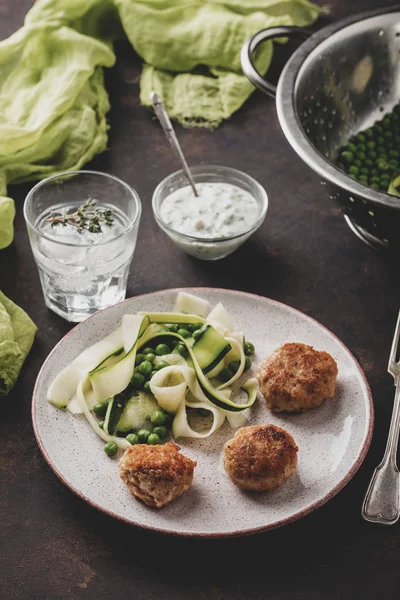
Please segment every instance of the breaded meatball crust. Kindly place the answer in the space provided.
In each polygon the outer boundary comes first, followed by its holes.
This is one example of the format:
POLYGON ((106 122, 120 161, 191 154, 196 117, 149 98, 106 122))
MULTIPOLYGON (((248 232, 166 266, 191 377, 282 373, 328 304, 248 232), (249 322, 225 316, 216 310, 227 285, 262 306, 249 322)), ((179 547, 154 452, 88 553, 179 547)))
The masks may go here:
POLYGON ((227 474, 235 485, 244 490, 259 491, 272 490, 286 481, 296 470, 298 448, 292 436, 282 428, 271 424, 241 427, 232 439, 224 445, 224 463, 227 474))
POLYGON ((137 444, 130 447, 126 450, 119 463, 119 470, 120 476, 134 497, 141 499, 148 506, 160 508, 166 505, 187 491, 192 484, 194 469, 197 463, 179 453, 180 447, 171 442, 164 445, 137 444))
POLYGON ((267 407, 275 412, 301 412, 320 405, 326 400, 334 397, 338 369, 335 360, 327 352, 315 350, 312 346, 300 343, 287 343, 274 351, 271 356, 264 359, 259 365, 257 371, 257 377, 261 392, 266 399, 267 407))

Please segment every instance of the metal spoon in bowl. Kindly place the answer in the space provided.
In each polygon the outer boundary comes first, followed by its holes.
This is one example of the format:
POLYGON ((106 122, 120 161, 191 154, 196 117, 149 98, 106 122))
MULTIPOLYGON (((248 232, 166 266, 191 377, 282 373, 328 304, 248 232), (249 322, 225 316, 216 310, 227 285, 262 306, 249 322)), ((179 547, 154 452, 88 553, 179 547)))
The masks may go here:
POLYGON ((183 170, 192 188, 194 194, 197 198, 199 196, 189 167, 187 163, 168 115, 162 102, 158 95, 152 91, 150 98, 156 115, 172 148, 173 148, 182 164, 183 170))

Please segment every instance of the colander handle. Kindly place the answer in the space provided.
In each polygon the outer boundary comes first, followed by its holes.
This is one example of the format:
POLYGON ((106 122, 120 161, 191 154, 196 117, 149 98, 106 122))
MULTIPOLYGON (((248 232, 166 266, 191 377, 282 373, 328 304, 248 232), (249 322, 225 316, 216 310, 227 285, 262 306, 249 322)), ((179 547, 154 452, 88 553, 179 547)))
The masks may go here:
POLYGON ((243 72, 254 86, 270 96, 275 97, 276 93, 277 87, 264 79, 257 70, 253 61, 253 53, 260 44, 266 41, 281 37, 298 37, 302 39, 307 39, 312 33, 303 28, 291 26, 280 26, 265 29, 258 32, 249 39, 243 46, 241 52, 241 63, 243 72))

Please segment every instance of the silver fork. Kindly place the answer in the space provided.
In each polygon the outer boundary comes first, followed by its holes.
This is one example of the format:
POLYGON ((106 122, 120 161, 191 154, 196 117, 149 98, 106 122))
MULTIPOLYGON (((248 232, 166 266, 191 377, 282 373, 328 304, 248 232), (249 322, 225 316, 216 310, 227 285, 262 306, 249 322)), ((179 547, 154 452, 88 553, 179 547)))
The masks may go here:
POLYGON ((400 361, 396 361, 400 332, 400 312, 399 312, 391 350, 388 368, 388 372, 393 376, 396 388, 393 410, 385 453, 381 462, 375 470, 371 479, 362 507, 362 516, 368 521, 389 525, 394 524, 400 517, 400 474, 396 462, 396 458, 400 425, 400 361))

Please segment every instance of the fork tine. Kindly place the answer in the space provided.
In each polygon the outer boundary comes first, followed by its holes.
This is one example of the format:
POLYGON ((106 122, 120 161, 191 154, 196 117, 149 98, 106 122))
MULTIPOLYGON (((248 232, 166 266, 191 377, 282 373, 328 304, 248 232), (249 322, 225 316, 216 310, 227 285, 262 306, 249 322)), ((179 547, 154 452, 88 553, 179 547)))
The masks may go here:
POLYGON ((390 372, 392 368, 399 364, 396 360, 396 355, 399 341, 400 333, 400 309, 399 311, 394 336, 391 349, 389 361, 388 369, 390 372))

